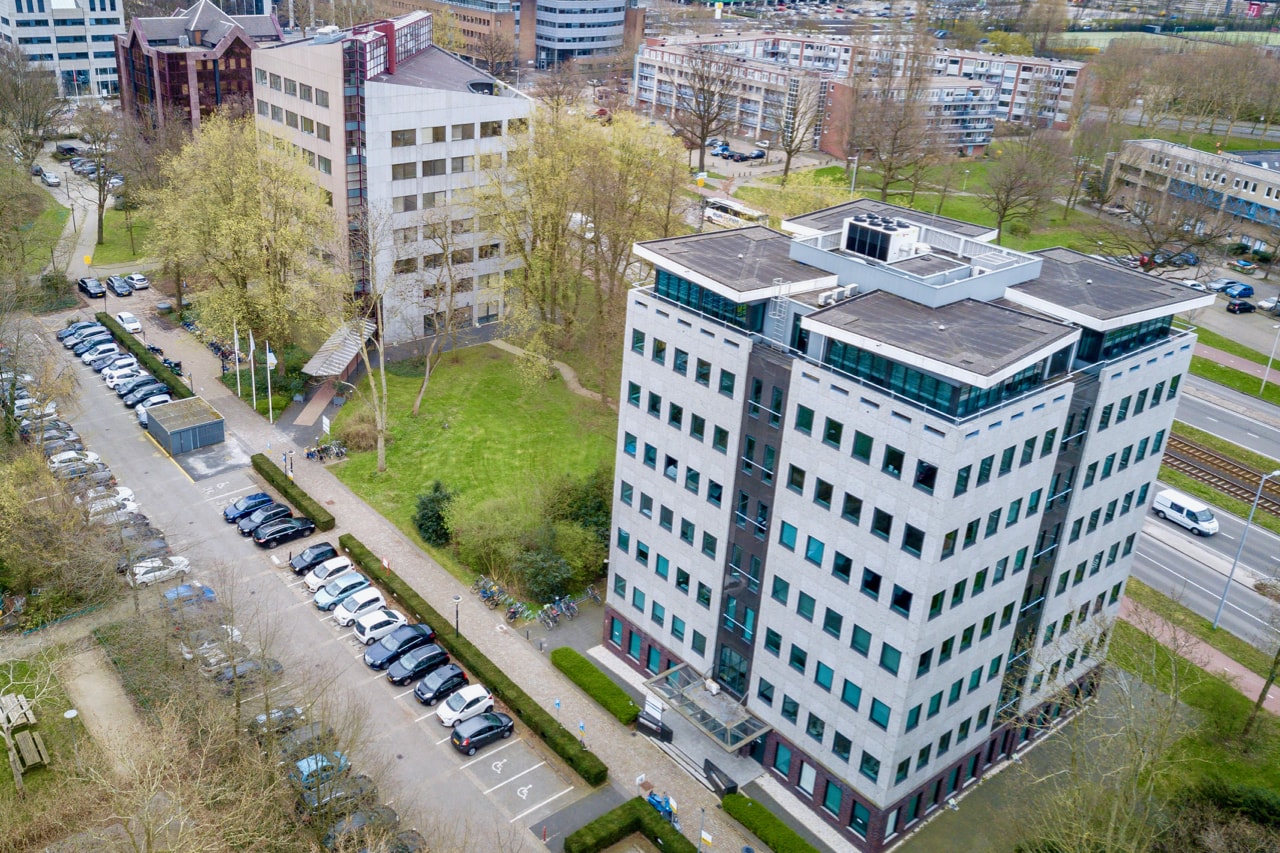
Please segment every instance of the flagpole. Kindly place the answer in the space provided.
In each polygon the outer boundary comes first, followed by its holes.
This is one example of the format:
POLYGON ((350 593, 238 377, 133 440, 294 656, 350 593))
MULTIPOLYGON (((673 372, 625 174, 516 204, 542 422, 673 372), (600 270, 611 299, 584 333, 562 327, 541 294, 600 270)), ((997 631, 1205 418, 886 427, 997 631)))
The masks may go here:
POLYGON ((235 359, 235 365, 237 392, 237 397, 241 398, 241 378, 239 368, 239 356, 240 358, 238 331, 236 323, 233 319, 233 334, 234 342, 233 347, 235 359))
POLYGON ((271 376, 272 370, 271 363, 271 354, 269 341, 265 341, 265 348, 267 356, 267 387, 269 414, 269 424, 274 424, 273 411, 273 404, 271 388, 271 376))
POLYGON ((249 360, 251 376, 252 404, 256 413, 256 375, 254 362, 255 360, 255 352, 256 348, 253 336, 252 329, 249 330, 249 360))

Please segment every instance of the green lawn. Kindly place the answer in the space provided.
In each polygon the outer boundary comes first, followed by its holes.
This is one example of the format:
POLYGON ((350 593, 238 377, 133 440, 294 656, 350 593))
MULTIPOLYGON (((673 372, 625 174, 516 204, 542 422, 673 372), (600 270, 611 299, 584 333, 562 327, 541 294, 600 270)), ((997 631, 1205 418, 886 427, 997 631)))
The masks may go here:
MULTIPOLYGON (((387 472, 377 473, 375 453, 355 453, 333 470, 351 488, 417 542, 413 520, 417 495, 427 491, 432 481, 439 479, 466 505, 505 495, 526 493, 566 473, 581 478, 613 457, 617 416, 602 410, 598 403, 569 392, 559 376, 533 389, 522 386, 511 356, 487 345, 468 348, 444 359, 432 379, 417 419, 409 413, 422 377, 407 370, 388 375, 392 417, 387 472)), ((358 394, 341 411, 334 426, 337 430, 362 407, 358 394)))
MULTIPOLYGON (((79 720, 67 720, 62 714, 73 706, 58 684, 50 694, 34 704, 33 710, 37 720, 36 728, 50 756, 50 765, 31 769, 22 776, 28 795, 61 784, 63 775, 74 768, 76 748, 83 746, 91 754, 93 746, 79 720)), ((31 695, 31 689, 24 689, 21 683, 31 678, 31 663, 20 661, 15 663, 13 673, 18 684, 11 691, 31 695)), ((6 760, 0 768, 0 798, 8 799, 14 796, 15 790, 11 771, 6 760)), ((9 668, 7 663, 0 675, 0 693, 10 693, 9 668)))
POLYGON ((1269 382, 1265 390, 1261 392, 1262 378, 1244 372, 1221 364, 1201 356, 1193 356, 1191 368, 1191 373, 1245 394, 1260 398, 1274 405, 1280 405, 1280 386, 1274 382, 1269 382))
POLYGON ((1237 341, 1202 327, 1197 327, 1196 332, 1199 343, 1263 365, 1267 364, 1267 356, 1260 352, 1237 341))
MULTIPOLYGON (((131 214, 133 247, 132 252, 129 232, 124 211, 109 209, 104 212, 105 242, 94 249, 92 265, 99 266, 120 264, 147 257, 148 248, 147 240, 151 227, 150 219, 136 210, 131 214)), ((91 215, 88 227, 96 229, 96 218, 91 215)))
POLYGON ((59 241, 70 211, 51 199, 36 219, 33 226, 34 239, 30 247, 30 251, 23 270, 30 275, 38 275, 51 263, 51 253, 59 241))

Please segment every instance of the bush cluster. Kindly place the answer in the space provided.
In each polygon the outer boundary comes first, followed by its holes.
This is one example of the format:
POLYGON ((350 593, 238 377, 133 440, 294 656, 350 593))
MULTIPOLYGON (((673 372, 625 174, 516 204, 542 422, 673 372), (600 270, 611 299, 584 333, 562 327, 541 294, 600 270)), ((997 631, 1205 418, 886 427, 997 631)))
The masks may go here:
POLYGON ((668 853, 696 853, 697 848, 668 822, 643 798, 637 796, 566 836, 564 843, 564 853, 595 853, 608 848, 635 833, 640 833, 668 853))
POLYGON ((448 621, 425 601, 414 589, 394 572, 383 568, 379 558, 351 534, 344 534, 339 537, 339 544, 352 560, 363 568, 371 578, 375 577, 401 604, 409 614, 438 630, 437 642, 449 652, 459 665, 468 670, 488 687, 533 733, 539 737, 590 785, 599 786, 607 780, 608 768, 596 755, 583 748, 576 737, 559 723, 466 638, 447 631, 448 621))
POLYGON ((418 496, 415 525, 421 537, 427 544, 437 547, 443 547, 449 544, 451 534, 447 521, 447 512, 454 495, 444 487, 441 481, 437 480, 432 483, 431 492, 418 496))
POLYGON ((175 399, 185 399, 195 396, 193 392, 183 380, 163 365, 163 363, 147 350, 145 343, 132 334, 124 330, 111 314, 99 311, 95 316, 96 320, 105 326, 122 346, 138 359, 140 365, 156 378, 168 385, 170 396, 175 399))
POLYGON ((281 469, 270 461, 263 453, 253 454, 251 460, 254 468, 267 482, 304 515, 312 520, 320 531, 328 531, 333 529, 336 523, 334 516, 312 498, 281 469))
POLYGON ((631 699, 629 695, 589 660, 571 647, 560 647, 553 650, 550 655, 551 662, 572 681, 624 725, 632 725, 641 710, 631 699))
POLYGON ((1190 794, 1191 799, 1210 804, 1224 811, 1237 814, 1259 825, 1273 828, 1280 827, 1280 794, 1270 789, 1234 782, 1218 778, 1204 780, 1197 784, 1190 794))
POLYGON ((776 853, 817 853, 816 849, 764 806, 739 793, 725 795, 722 802, 725 811, 776 853))

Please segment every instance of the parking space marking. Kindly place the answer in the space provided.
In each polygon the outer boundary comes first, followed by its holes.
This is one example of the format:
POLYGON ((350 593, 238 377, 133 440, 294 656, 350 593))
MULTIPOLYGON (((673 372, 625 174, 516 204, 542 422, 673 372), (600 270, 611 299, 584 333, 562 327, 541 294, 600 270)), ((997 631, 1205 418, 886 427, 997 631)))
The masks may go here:
POLYGON ((253 484, 238 489, 224 492, 205 499, 205 502, 221 501, 225 500, 229 497, 243 492, 247 492, 256 487, 253 484))
POLYGON ((371 681, 387 680, 387 676, 385 672, 377 671, 377 673, 371 681))
POLYGON ((518 743, 522 742, 522 738, 513 738, 499 748, 492 751, 486 756, 478 757, 462 765, 460 769, 466 769, 476 763, 486 760, 493 755, 501 751, 518 743))
POLYGON ((533 806, 509 820, 509 824, 517 821, 566 794, 574 790, 574 786, 571 786, 533 806))
POLYGON ((293 604, 288 606, 286 609, 288 610, 292 610, 304 605, 314 608, 314 601, 304 599, 293 604))
POLYGON ((397 701, 402 698, 413 693, 414 688, 409 688, 409 689, 399 693, 394 697, 397 701))
POLYGON ((414 722, 418 723, 429 718, 434 716, 438 713, 438 709, 432 711, 429 713, 415 719, 414 722))
MULTIPOLYGON (((435 745, 440 745, 450 740, 452 736, 452 732, 444 738, 440 740, 435 741, 435 745)), ((464 765, 465 767, 469 765, 464 765)), ((478 761, 479 759, 475 759, 478 761)))
POLYGON ((546 761, 542 761, 537 764, 490 788, 482 793, 488 794, 496 790, 545 765, 546 761))

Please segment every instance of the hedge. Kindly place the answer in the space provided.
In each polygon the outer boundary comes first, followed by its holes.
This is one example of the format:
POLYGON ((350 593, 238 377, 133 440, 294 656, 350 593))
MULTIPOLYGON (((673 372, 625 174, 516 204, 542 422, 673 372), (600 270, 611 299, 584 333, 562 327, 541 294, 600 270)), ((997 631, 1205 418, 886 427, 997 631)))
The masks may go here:
POLYGON ((145 342, 128 332, 117 322, 113 316, 105 312, 98 312, 94 318, 106 327, 121 345, 137 358, 141 366, 155 377, 169 386, 171 398, 184 399, 195 396, 191 389, 183 379, 175 374, 150 352, 146 348, 145 342))
POLYGON ((739 792, 725 795, 722 801, 724 811, 734 818, 775 853, 819 853, 816 849, 764 806, 739 792))
POLYGON ((380 559, 351 534, 341 534, 339 543, 343 550, 372 577, 376 577, 416 619, 438 628, 437 642, 448 651, 457 662, 484 683, 533 733, 539 737, 590 785, 597 786, 608 780, 608 767, 594 754, 584 749, 576 736, 562 726, 467 639, 447 631, 448 620, 427 603, 414 589, 394 572, 383 567, 380 559))
POLYGON ((553 650, 550 655, 551 662, 572 681, 624 725, 631 725, 636 719, 640 711, 629 695, 594 664, 574 649, 569 647, 560 647, 553 650))
POLYGON ((1226 811, 1241 815, 1253 823, 1266 827, 1280 827, 1280 794, 1270 789, 1238 783, 1218 778, 1211 778, 1202 781, 1190 791, 1191 799, 1206 802, 1226 811))
POLYGON ((637 832, 643 835, 668 853, 697 853, 697 848, 657 812, 644 798, 635 797, 566 836, 563 846, 565 853, 595 853, 608 848, 637 832))
POLYGON ((303 514, 312 520, 320 531, 328 531, 333 529, 336 523, 334 516, 313 499, 280 468, 273 463, 266 455, 259 453, 251 457, 254 469, 303 514))

